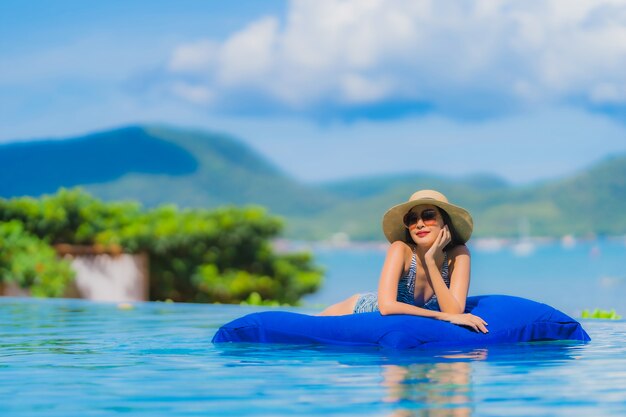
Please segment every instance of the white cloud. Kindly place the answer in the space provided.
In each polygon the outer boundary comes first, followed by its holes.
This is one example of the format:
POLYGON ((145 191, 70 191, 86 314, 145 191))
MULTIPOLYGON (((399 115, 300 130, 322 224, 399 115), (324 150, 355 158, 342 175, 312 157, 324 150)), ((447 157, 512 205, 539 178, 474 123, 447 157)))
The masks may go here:
POLYGON ((385 97, 390 89, 392 88, 391 83, 383 79, 369 79, 358 74, 346 74, 340 81, 340 90, 347 103, 357 103, 372 102, 385 97))
POLYGON ((196 42, 179 46, 172 55, 168 64, 168 69, 173 72, 177 72, 182 73, 187 72, 206 71, 210 69, 212 65, 215 65, 215 59, 218 49, 218 45, 214 42, 210 40, 203 40, 196 42))
POLYGON ((202 104, 206 104, 210 103, 213 98, 213 94, 208 88, 201 85, 194 85, 189 83, 183 82, 174 82, 171 87, 171 90, 174 95, 193 103, 202 104))
POLYGON ((493 1, 421 0, 292 0, 283 22, 275 17, 266 17, 253 22, 219 44, 209 39, 181 45, 172 54, 168 69, 174 78, 193 76, 214 92, 216 106, 220 99, 249 91, 288 108, 306 109, 330 104, 339 106, 378 103, 401 100, 431 103, 444 113, 471 110, 474 106, 492 113, 502 107, 566 101, 572 99, 594 105, 611 104, 626 105, 626 4, 625 0, 523 0, 493 1))
POLYGON ((234 35, 222 45, 219 56, 218 81, 223 86, 235 86, 250 84, 262 85, 272 74, 272 66, 274 58, 274 44, 277 39, 278 21, 273 18, 267 18, 253 23, 244 30, 234 35))
POLYGON ((592 88, 590 95, 591 101, 595 103, 602 104, 614 104, 619 103, 626 102, 626 85, 619 85, 608 83, 601 83, 596 86, 592 88))

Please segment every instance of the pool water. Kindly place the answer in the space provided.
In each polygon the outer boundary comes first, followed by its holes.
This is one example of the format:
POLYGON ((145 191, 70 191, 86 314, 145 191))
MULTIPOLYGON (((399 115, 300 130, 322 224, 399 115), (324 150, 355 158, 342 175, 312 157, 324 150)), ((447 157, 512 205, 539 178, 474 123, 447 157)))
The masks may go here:
MULTIPOLYGON (((220 325, 244 314, 261 310, 253 307, 156 303, 138 303, 131 309, 120 308, 117 304, 95 303, 78 300, 51 300, 0 298, 0 416, 106 416, 110 415, 155 416, 548 416, 626 416, 626 321, 581 321, 593 340, 589 343, 546 342, 493 346, 484 349, 404 351, 313 346, 233 344, 211 345, 210 340, 220 325)), ((293 310, 305 313, 313 311, 301 308, 293 310)))

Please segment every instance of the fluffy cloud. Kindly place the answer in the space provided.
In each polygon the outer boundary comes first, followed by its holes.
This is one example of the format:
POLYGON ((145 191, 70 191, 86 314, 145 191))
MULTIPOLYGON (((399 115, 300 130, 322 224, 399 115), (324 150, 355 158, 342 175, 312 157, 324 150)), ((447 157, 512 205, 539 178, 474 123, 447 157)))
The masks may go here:
POLYGON ((226 109, 250 108, 256 105, 289 111, 319 113, 322 109, 353 110, 401 103, 416 108, 428 108, 453 116, 491 115, 508 109, 547 103, 574 102, 589 106, 626 106, 626 2, 614 0, 512 0, 495 2, 491 0, 292 0, 284 18, 269 16, 253 22, 220 42, 208 39, 177 46, 167 67, 173 93, 189 101, 226 109))

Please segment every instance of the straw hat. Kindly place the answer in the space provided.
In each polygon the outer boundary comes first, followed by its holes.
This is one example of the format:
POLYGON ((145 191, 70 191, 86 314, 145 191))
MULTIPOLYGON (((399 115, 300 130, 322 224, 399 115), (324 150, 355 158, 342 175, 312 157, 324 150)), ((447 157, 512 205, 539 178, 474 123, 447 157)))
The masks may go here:
POLYGON ((417 206, 426 204, 435 206, 443 210, 449 215, 452 225, 451 225, 460 241, 459 243, 464 243, 468 241, 472 233, 473 227, 473 220, 468 211, 458 206, 449 203, 446 197, 442 194, 433 190, 421 190, 414 193, 407 202, 395 206, 388 210, 383 217, 382 227, 385 235, 389 242, 393 242, 399 240, 404 241, 406 228, 403 223, 404 216, 413 208, 417 206))

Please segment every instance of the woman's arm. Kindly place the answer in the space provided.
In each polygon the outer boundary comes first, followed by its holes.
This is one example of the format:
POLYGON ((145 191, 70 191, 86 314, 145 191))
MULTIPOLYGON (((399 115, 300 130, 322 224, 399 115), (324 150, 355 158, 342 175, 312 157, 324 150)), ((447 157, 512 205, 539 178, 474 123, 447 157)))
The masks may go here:
POLYGON ((487 324, 482 318, 469 313, 459 313, 461 314, 447 313, 426 309, 400 302, 397 302, 387 307, 388 309, 386 313, 384 313, 379 302, 379 307, 381 314, 385 315, 388 314, 406 314, 418 316, 427 317, 449 322, 456 325, 469 327, 478 332, 488 333, 487 324))
POLYGON ((464 312, 469 287, 470 275, 470 256, 469 251, 465 245, 459 245, 448 252, 449 268, 450 288, 447 287, 441 275, 437 259, 443 258, 443 249, 450 241, 450 232, 446 225, 440 232, 432 246, 425 255, 425 269, 438 301, 440 309, 443 313, 460 314, 464 312))
POLYGON ((448 252, 450 287, 448 288, 444 281, 439 268, 433 259, 426 259, 426 268, 439 304, 440 310, 447 313, 459 314, 464 312, 469 288, 470 278, 470 254, 468 249, 464 244, 456 247, 448 252))
POLYGON ((378 300, 379 310, 382 315, 397 314, 408 314, 436 318, 441 318, 443 313, 421 308, 397 301, 398 284, 401 276, 405 270, 406 258, 410 259, 412 255, 412 250, 408 245, 400 241, 395 241, 388 249, 379 282, 378 295, 378 300))
POLYGON ((457 325, 467 326, 484 333, 489 332, 486 328, 487 323, 479 317, 468 313, 464 314, 452 314, 447 312, 435 311, 418 307, 397 301, 398 282, 405 268, 405 259, 412 255, 411 250, 408 246, 402 242, 397 241, 392 244, 388 250, 384 265, 382 270, 379 284, 378 297, 379 310, 382 315, 401 314, 406 314, 433 318, 450 322, 457 325))

